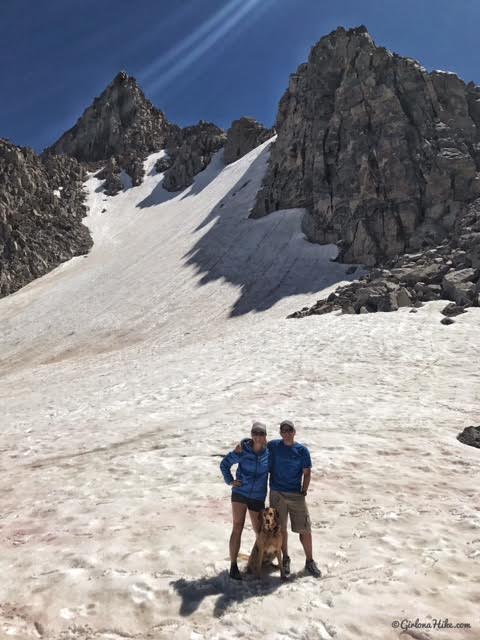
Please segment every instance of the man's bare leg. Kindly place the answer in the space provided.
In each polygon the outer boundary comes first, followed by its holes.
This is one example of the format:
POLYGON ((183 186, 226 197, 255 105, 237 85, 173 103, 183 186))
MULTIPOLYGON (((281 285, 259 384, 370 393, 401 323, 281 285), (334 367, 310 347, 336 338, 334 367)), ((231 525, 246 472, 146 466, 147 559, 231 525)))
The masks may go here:
POLYGON ((301 532, 299 535, 300 540, 304 550, 307 562, 313 560, 313 551, 312 536, 311 532, 301 532))

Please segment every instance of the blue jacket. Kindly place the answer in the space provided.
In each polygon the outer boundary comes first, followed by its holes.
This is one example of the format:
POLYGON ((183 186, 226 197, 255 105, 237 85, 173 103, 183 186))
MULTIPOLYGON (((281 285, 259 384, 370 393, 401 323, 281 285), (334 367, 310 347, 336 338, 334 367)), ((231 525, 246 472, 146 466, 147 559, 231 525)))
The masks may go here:
POLYGON ((236 479, 242 482, 241 486, 232 488, 232 493, 236 493, 250 499, 264 501, 267 493, 267 483, 269 468, 269 452, 267 447, 257 454, 253 451, 252 440, 246 439, 242 441, 242 452, 238 454, 234 451, 231 452, 223 458, 220 467, 225 481, 229 486, 234 480, 230 470, 233 464, 238 464, 236 472, 236 479))

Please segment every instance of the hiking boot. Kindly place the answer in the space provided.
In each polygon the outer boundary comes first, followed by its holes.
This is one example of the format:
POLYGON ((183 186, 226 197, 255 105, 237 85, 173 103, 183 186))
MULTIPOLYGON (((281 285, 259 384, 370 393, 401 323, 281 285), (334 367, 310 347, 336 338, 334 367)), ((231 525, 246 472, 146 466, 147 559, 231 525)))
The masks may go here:
POLYGON ((306 561, 305 568, 305 569, 308 573, 314 577, 319 578, 322 574, 314 560, 312 559, 313 560, 306 561))
POLYGON ((283 569, 286 576, 290 575, 290 558, 289 556, 285 556, 284 555, 282 565, 283 563, 283 569))
POLYGON ((242 577, 238 567, 237 563, 232 563, 230 567, 229 575, 231 579, 238 580, 242 580, 242 577))

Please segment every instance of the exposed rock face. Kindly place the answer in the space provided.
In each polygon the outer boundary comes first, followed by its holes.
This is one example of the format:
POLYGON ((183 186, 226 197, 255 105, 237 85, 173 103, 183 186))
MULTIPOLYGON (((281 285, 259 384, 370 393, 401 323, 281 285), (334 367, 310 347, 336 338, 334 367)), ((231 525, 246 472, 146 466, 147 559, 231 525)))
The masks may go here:
POLYGON ((480 448, 480 426, 469 426, 462 431, 457 437, 458 440, 464 444, 478 448, 480 448))
POLYGON ((88 229, 80 222, 86 214, 82 185, 86 171, 72 158, 48 156, 42 159, 29 149, 21 148, 0 139, 0 297, 14 292, 34 279, 41 276, 71 257, 88 252, 92 243, 88 229))
POLYGON ((224 152, 224 160, 227 165, 234 162, 270 138, 275 134, 275 130, 266 128, 262 125, 252 118, 243 117, 238 120, 233 121, 227 133, 227 137, 224 152))
POLYGON ((340 260, 373 265, 395 255, 436 245, 451 233, 464 206, 480 195, 479 167, 480 163, 480 88, 463 82, 456 75, 439 72, 429 73, 413 60, 403 58, 375 45, 364 27, 347 31, 340 28, 324 38, 312 49, 308 62, 299 67, 280 103, 276 126, 278 137, 272 149, 268 172, 252 213, 254 218, 282 208, 305 207, 309 211, 304 221, 304 229, 309 239, 322 243, 337 243, 341 248, 340 260))
POLYGON ((224 146, 226 139, 226 133, 214 124, 201 121, 196 125, 181 129, 177 127, 172 128, 166 146, 169 159, 160 165, 166 167, 166 162, 171 162, 164 175, 163 185, 166 190, 173 192, 181 190, 192 184, 194 176, 205 169, 210 162, 213 154, 224 146))
POLYGON ((114 157, 111 157, 106 163, 104 167, 97 175, 98 178, 105 181, 103 187, 104 191, 107 195, 114 196, 123 189, 123 184, 120 178, 121 168, 114 157))
MULTIPOLYGON (((148 154, 162 149, 173 126, 167 121, 164 114, 147 99, 133 77, 129 77, 125 72, 120 72, 105 90, 81 116, 75 126, 68 131, 53 145, 44 151, 46 155, 66 155, 88 164, 113 160, 114 164, 119 170, 124 169, 132 179, 132 185, 141 184, 143 177, 143 161, 148 154)), ((114 177, 116 172, 111 168, 105 175, 107 179, 107 192, 112 196, 123 187, 114 177)))

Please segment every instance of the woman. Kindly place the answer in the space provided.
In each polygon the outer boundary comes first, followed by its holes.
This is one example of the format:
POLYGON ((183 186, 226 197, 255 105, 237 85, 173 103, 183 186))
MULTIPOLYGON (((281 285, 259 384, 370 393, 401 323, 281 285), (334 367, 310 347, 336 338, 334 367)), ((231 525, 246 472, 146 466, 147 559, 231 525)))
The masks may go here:
POLYGON ((237 563, 237 558, 240 547, 242 533, 244 526, 247 508, 255 534, 261 530, 260 512, 265 508, 265 500, 267 492, 267 481, 269 469, 269 456, 266 437, 266 428, 264 424, 259 422, 254 422, 251 431, 252 440, 248 439, 242 441, 242 452, 233 451, 223 458, 220 467, 226 483, 232 487, 232 511, 233 525, 230 540, 230 556, 231 564, 229 574, 231 578, 238 580, 242 579, 237 563), (231 473, 232 464, 238 464, 235 481, 231 473))

